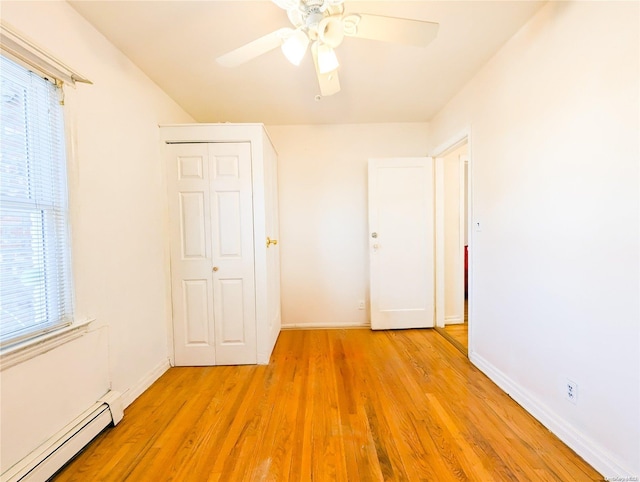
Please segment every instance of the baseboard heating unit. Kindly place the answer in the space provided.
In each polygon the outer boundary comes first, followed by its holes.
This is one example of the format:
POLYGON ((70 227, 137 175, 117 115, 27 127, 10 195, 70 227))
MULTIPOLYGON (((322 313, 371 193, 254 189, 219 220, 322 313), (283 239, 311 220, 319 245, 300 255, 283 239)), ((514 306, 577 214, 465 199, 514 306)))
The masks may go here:
POLYGON ((0 482, 45 482, 78 453, 105 428, 111 424, 116 425, 123 417, 123 411, 119 392, 110 391, 101 399, 23 459, 0 476, 0 482))

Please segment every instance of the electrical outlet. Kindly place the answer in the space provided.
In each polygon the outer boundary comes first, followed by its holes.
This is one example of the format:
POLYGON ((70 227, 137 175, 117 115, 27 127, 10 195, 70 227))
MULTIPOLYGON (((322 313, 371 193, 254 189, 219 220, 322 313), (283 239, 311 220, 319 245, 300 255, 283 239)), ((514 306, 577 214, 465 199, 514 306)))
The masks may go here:
POLYGON ((364 300, 360 300, 358 303, 358 310, 364 310, 365 308, 365 302, 364 300))
POLYGON ((577 383, 571 380, 567 379, 565 386, 565 398, 573 404, 577 404, 578 396, 578 387, 577 383))

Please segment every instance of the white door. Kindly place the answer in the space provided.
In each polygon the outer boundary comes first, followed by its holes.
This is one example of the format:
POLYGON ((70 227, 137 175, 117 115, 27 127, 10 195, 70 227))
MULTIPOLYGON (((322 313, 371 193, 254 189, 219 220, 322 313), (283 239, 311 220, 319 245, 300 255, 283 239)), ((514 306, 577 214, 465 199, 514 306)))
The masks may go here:
POLYGON ((435 302, 434 279, 434 168, 432 158, 400 158, 396 159, 370 159, 369 164, 369 230, 371 325, 372 329, 392 329, 433 327, 435 302))
POLYGON ((256 343, 252 200, 251 177, 251 154, 249 143, 172 144, 167 146, 169 203, 170 217, 174 352, 176 366, 188 366, 256 363, 256 343))
POLYGON ((275 152, 271 150, 265 150, 264 157, 265 181, 265 230, 271 241, 267 245, 266 261, 267 283, 267 303, 268 331, 269 353, 271 353, 281 329, 280 263, 279 224, 278 207, 277 160, 275 152))

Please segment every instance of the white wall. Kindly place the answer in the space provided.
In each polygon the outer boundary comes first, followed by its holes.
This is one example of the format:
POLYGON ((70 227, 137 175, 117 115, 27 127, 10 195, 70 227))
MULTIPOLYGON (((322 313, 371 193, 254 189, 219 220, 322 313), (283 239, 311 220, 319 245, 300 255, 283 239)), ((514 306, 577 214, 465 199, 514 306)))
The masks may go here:
POLYGON ((443 161, 444 190, 443 194, 444 202, 444 218, 443 223, 444 233, 444 318, 445 324, 464 323, 464 252, 465 232, 461 225, 464 221, 466 211, 464 201, 461 197, 464 193, 465 186, 463 177, 464 173, 464 164, 461 160, 461 156, 466 156, 468 151, 467 143, 444 156, 443 161))
MULTIPOLYGON (((96 325, 105 325, 98 333, 108 332, 108 376, 112 389, 125 393, 124 402, 128 403, 168 366, 167 327, 170 314, 168 268, 168 236, 164 174, 159 154, 158 123, 193 122, 191 118, 170 99, 119 51, 87 23, 65 2, 3 2, 1 6, 3 20, 91 80, 95 85, 82 85, 68 91, 67 99, 74 142, 69 175, 73 268, 75 278, 77 319, 96 318, 96 325)), ((53 389, 49 396, 68 398, 75 407, 74 392, 90 382, 90 377, 103 377, 101 362, 85 359, 90 352, 92 357, 105 357, 100 350, 86 350, 86 344, 64 348, 64 359, 72 358, 75 364, 85 363, 74 383, 53 389), (85 368, 96 366, 95 373, 85 368)), ((23 386, 2 391, 2 405, 26 409, 31 404, 19 402, 29 394, 28 385, 38 383, 28 362, 12 368, 8 378, 23 386)), ((4 447, 20 445, 30 427, 5 429, 4 421, 20 415, 2 413, 3 470, 20 455, 13 452, 5 459, 4 447)), ((43 415, 62 427, 73 414, 54 409, 58 403, 42 400, 43 415)), ((55 362, 41 366, 42 380, 59 379, 55 362)), ((43 440, 53 428, 48 426, 38 437, 43 440)))
POLYGON ((358 310, 358 300, 365 300, 368 308, 368 292, 367 162, 370 157, 421 156, 427 155, 428 124, 410 124, 328 125, 304 126, 268 126, 267 130, 279 155, 279 185, 282 286, 282 313, 283 327, 304 326, 356 326, 369 324, 368 310, 358 310))
POLYGON ((472 232, 471 359, 586 459, 606 476, 640 474, 640 408, 639 157, 639 2, 550 2, 494 57, 430 124, 433 147, 441 144, 471 126, 471 174, 474 220, 481 223, 481 232, 472 232), (578 383, 578 401, 575 405, 564 399, 566 379, 578 383))

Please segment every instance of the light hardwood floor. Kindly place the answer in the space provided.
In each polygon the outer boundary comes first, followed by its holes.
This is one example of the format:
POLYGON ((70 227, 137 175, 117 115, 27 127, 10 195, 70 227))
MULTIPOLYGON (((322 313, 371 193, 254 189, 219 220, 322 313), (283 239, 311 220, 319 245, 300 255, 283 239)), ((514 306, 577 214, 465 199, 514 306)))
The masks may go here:
POLYGON ((441 332, 444 336, 458 348, 464 355, 468 355, 468 323, 462 323, 460 324, 456 324, 446 325, 441 332))
POLYGON ((447 325, 443 328, 436 328, 436 330, 448 340, 466 356, 468 355, 468 300, 465 298, 464 305, 464 323, 447 325))
POLYGON ((602 480, 602 477, 471 365, 470 361, 434 330, 369 331, 363 330, 282 331, 269 366, 172 368, 126 410, 122 423, 105 431, 55 478, 56 482, 69 481, 287 481, 447 481, 451 480, 498 481, 571 481, 602 480))

